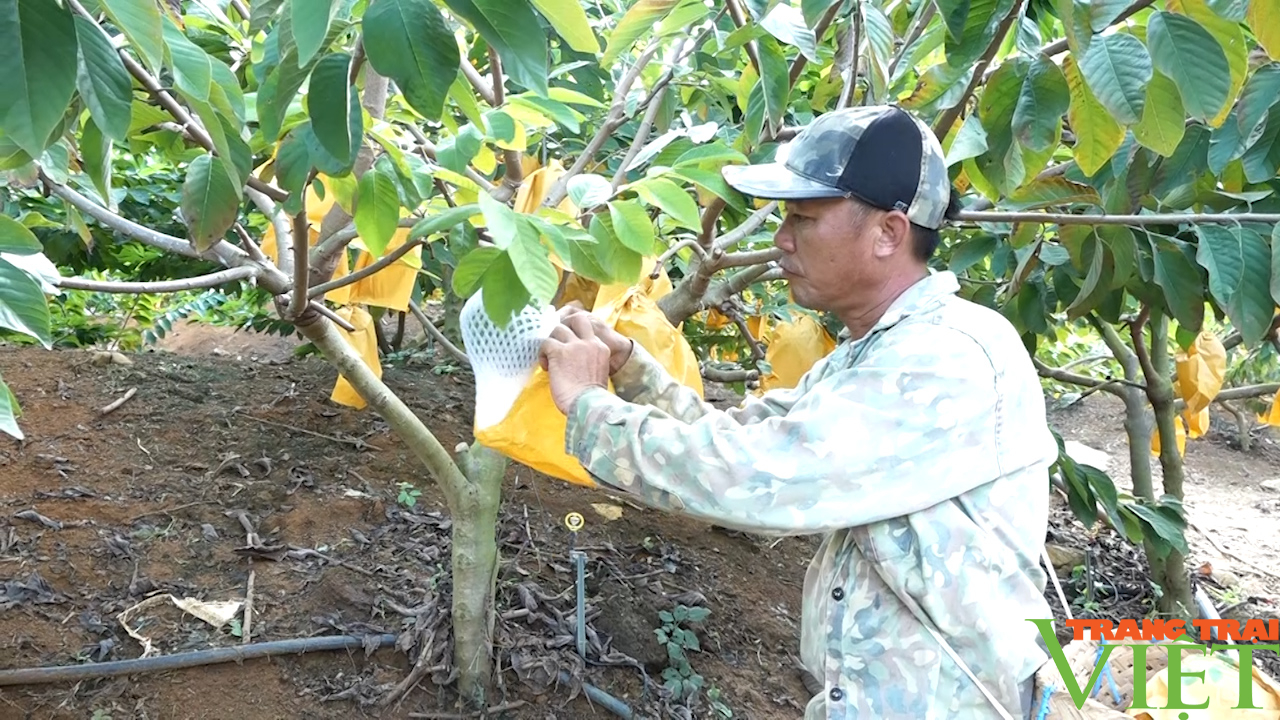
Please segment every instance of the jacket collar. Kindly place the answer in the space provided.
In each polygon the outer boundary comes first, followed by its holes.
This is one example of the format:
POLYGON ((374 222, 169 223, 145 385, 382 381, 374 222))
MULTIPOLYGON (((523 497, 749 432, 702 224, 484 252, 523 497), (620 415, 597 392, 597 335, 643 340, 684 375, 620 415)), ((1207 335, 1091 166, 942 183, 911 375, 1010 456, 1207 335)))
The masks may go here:
MULTIPOLYGON (((957 277, 950 271, 936 271, 931 269, 930 274, 911 286, 896 299, 882 315, 864 337, 868 338, 893 326, 904 319, 933 307, 946 296, 955 294, 960 288, 957 277)), ((845 328, 840 331, 838 341, 848 341, 852 334, 845 328)))

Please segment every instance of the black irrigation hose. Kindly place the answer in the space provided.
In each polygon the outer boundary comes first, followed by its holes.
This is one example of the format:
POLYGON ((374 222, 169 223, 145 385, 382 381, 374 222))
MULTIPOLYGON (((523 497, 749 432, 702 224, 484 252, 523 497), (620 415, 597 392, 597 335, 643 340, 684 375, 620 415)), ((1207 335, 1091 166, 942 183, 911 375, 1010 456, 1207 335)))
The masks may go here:
MULTIPOLYGON (((218 648, 145 658, 76 665, 0 670, 0 686, 24 685, 76 681, 179 669, 272 656, 341 649, 357 649, 366 647, 366 639, 356 636, 320 636, 218 648)), ((582 682, 582 689, 590 699, 622 718, 629 720, 633 717, 632 709, 625 703, 597 687, 582 682)), ((378 649, 394 646, 398 638, 393 633, 376 635, 378 649)), ((569 673, 561 671, 560 680, 564 683, 570 683, 569 673)))
MULTIPOLYGON (((145 658, 67 666, 59 666, 6 670, 0 671, 0 686, 63 682, 170 670, 271 656, 340 649, 358 649, 366 646, 366 639, 356 636, 321 636, 315 637, 257 643, 145 658)), ((377 648, 393 647, 398 637, 393 634, 377 635, 377 648)))

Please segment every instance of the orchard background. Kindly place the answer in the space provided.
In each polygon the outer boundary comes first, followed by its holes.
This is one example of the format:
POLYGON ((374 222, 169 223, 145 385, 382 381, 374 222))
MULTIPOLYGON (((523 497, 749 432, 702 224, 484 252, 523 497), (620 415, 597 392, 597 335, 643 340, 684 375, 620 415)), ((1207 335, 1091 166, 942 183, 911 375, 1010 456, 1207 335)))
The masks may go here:
POLYGON ((761 538, 661 515, 598 491, 547 477, 473 442, 474 387, 457 315, 476 291, 497 320, 528 303, 620 303, 634 329, 683 340, 672 353, 715 404, 793 382, 834 343, 835 319, 795 307, 771 265, 778 206, 737 195, 719 176, 723 164, 767 161, 813 117, 842 105, 896 103, 922 116, 939 136, 965 209, 933 263, 959 274, 965 297, 998 309, 1018 328, 1041 376, 1064 451, 1048 482, 1057 500, 1048 543, 1074 616, 1266 616, 1277 601, 1276 448, 1280 283, 1280 1, 804 0, 10 0, 0 5, 0 97, 0 421, 5 513, 0 530, 0 632, 19 649, 3 666, 76 665, 321 635, 352 637, 353 648, 156 674, 0 686, 0 700, 33 713, 149 716, 200 702, 206 714, 403 715, 502 706, 510 718, 604 711, 605 691, 643 715, 794 717, 809 695, 794 665, 799 587, 814 538, 761 538), (586 555, 586 658, 577 653, 572 547, 586 555), (202 621, 167 598, 231 603, 227 616, 202 621), (580 511, 588 526, 573 539, 561 520, 580 511))

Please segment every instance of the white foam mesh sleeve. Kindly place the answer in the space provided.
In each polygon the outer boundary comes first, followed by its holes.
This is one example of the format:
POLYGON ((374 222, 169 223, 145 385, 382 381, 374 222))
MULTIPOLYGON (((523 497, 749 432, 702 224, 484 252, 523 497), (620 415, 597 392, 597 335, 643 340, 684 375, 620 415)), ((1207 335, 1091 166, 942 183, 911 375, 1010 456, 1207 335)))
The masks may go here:
POLYGON ((486 428, 497 424, 504 419, 537 367, 539 349, 558 321, 556 310, 550 305, 540 308, 530 305, 522 309, 505 328, 499 328, 489 317, 483 305, 482 291, 476 291, 465 303, 460 314, 460 328, 475 378, 476 391, 475 408, 475 423, 477 428, 486 428))

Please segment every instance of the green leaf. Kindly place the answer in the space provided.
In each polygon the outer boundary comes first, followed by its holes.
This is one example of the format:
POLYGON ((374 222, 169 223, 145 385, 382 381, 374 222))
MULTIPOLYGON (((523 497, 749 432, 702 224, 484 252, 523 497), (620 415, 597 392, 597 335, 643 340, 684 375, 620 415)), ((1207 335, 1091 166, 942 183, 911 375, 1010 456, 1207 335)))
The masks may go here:
POLYGON ((342 4, 337 0, 290 0, 291 20, 291 27, 300 64, 307 64, 323 46, 336 10, 342 4))
POLYGON ((74 16, 78 44, 77 73, 77 87, 94 120, 105 135, 114 140, 122 142, 126 139, 132 115, 131 108, 132 102, 131 79, 118 54, 95 24, 80 16, 74 16))
POLYGON ((1266 121, 1270 109, 1280 102, 1280 64, 1273 63, 1259 68, 1244 85, 1239 97, 1235 123, 1239 131, 1236 137, 1239 139, 1241 153, 1245 148, 1246 141, 1253 138, 1261 125, 1266 121))
POLYGON ((1251 183, 1263 183, 1275 178, 1280 168, 1280 112, 1271 112, 1260 136, 1245 152, 1242 159, 1246 180, 1251 183))
POLYGON ((31 275, 0 257, 0 328, 12 330, 36 338, 47 349, 52 349, 52 339, 48 306, 40 285, 31 275))
POLYGON ((555 267, 551 262, 547 249, 541 242, 538 227, 529 221, 527 217, 517 216, 516 221, 517 235, 507 250, 508 256, 517 275, 532 299, 539 304, 549 304, 558 288, 559 276, 555 267))
POLYGON ((209 102, 212 86, 212 60, 205 50, 191 41, 171 19, 166 17, 163 24, 163 34, 172 61, 171 65, 177 87, 186 97, 203 102, 209 102))
MULTIPOLYGON (((457 15, 469 22, 500 55, 505 73, 515 83, 545 97, 548 89, 548 41, 528 0, 444 0, 446 5, 457 15)), ((456 48, 456 42, 450 34, 449 43, 456 48)), ((452 74, 447 78, 452 83, 452 74)))
POLYGON ((771 37, 762 37, 756 42, 761 66, 761 85, 763 93, 765 116, 769 126, 776 129, 780 127, 785 113, 790 93, 789 67, 778 43, 771 37))
POLYGON ((1131 229, 1123 226, 1109 225, 1097 226, 1095 231, 1106 246, 1112 256, 1114 267, 1113 280, 1109 289, 1113 290, 1123 287, 1131 277, 1136 266, 1137 258, 1136 240, 1131 229))
MULTIPOLYGON (((1166 0, 1164 9, 1193 19, 1206 29, 1215 38, 1226 55, 1231 75, 1231 85, 1227 94, 1228 98, 1234 98, 1244 83, 1248 70, 1248 46, 1240 23, 1221 16, 1203 0, 1166 0)), ((1214 127, 1219 126, 1230 112, 1231 102, 1224 104, 1217 117, 1213 118, 1209 124, 1214 127)))
POLYGON ((1005 206, 1012 210, 1040 209, 1053 206, 1080 203, 1095 205, 1101 205, 1101 198, 1096 190, 1089 186, 1073 182, 1060 176, 1034 180, 1011 194, 1005 206))
POLYGON ((1183 137, 1185 130, 1185 114, 1177 84, 1163 72, 1155 71, 1148 87, 1141 121, 1133 129, 1135 138, 1140 144, 1165 157, 1171 156, 1177 148, 1183 137))
POLYGON ((43 248, 36 236, 25 226, 18 221, 6 215, 0 215, 0 253, 8 253, 18 255, 33 255, 41 252, 43 248))
POLYGON ((749 162, 748 158, 740 152, 729 147, 719 141, 716 141, 695 146, 678 157, 671 167, 678 168, 688 166, 705 166, 709 164, 716 166, 726 163, 733 162, 745 163, 749 162))
POLYGON ((696 202, 690 194, 668 179, 657 177, 643 180, 630 185, 646 203, 658 207, 682 226, 692 230, 700 230, 701 222, 696 202))
POLYGON ((1004 18, 1008 15, 1014 4, 1013 0, 961 0, 956 6, 962 5, 968 7, 963 22, 963 27, 959 33, 951 33, 952 21, 948 20, 948 35, 945 41, 945 55, 947 64, 957 67, 967 67, 974 64, 988 48, 1004 18))
POLYGON ((84 171, 89 176, 106 206, 112 206, 110 189, 112 173, 111 155, 112 145, 111 139, 103 134, 91 116, 86 122, 82 132, 80 146, 84 171))
POLYGON ((740 211, 746 211, 746 204, 742 195, 730 187, 724 180, 720 173, 691 167, 667 170, 666 174, 696 184, 708 192, 715 194, 726 202, 728 206, 740 211))
POLYGON ((400 205, 393 169, 386 163, 375 163, 374 167, 365 173, 358 182, 356 209, 354 220, 357 232, 366 247, 374 258, 381 257, 398 228, 400 205))
POLYGON ((1110 291, 1114 274, 1114 260, 1095 232, 1086 241, 1084 251, 1085 257, 1089 259, 1089 269, 1083 284, 1075 299, 1066 309, 1067 319, 1076 320, 1092 311, 1105 297, 1110 291))
POLYGON ((959 162, 982 155, 989 150, 988 138, 980 117, 976 114, 971 113, 965 119, 947 151, 945 162, 949 167, 959 162))
POLYGON ((665 17, 676 5, 679 0, 639 0, 630 7, 609 35, 604 53, 600 59, 600 65, 604 68, 611 68, 623 52, 631 48, 635 41, 665 17))
POLYGON ((482 279, 483 295, 483 304, 487 313, 492 321, 501 328, 505 328, 510 322, 514 315, 529 304, 530 296, 515 268, 509 252, 503 251, 489 264, 482 279))
POLYGON ((1276 224, 1273 229, 1271 240, 1271 270, 1270 289, 1273 301, 1280 307, 1280 224, 1276 224))
MULTIPOLYGON (((335 157, 344 158, 353 154, 353 143, 358 144, 361 138, 351 136, 352 125, 350 113, 353 108, 352 97, 355 93, 349 81, 351 57, 345 53, 336 53, 324 57, 316 65, 312 72, 307 99, 307 104, 313 131, 321 145, 335 157)), ((357 102, 353 107, 358 113, 359 107, 357 102)))
POLYGON ((203 252, 221 240, 238 218, 239 200, 231 178, 227 174, 223 165, 210 154, 203 154, 190 163, 182 191, 181 209, 191 243, 198 252, 203 252))
POLYGON ((1191 117, 1206 121, 1215 117, 1226 102, 1231 83, 1230 70, 1226 56, 1220 44, 1204 27, 1189 17, 1168 12, 1154 12, 1147 25, 1147 42, 1154 69, 1171 78, 1177 86, 1185 109, 1191 117))
POLYGON ((412 240, 448 230, 472 217, 481 214, 478 204, 467 204, 447 209, 442 212, 423 219, 414 225, 408 236, 408 240, 412 240))
POLYGON ((1085 54, 1080 60, 1079 68, 1087 84, 1102 105, 1123 125, 1132 125, 1140 122, 1145 105, 1146 85, 1151 81, 1153 70, 1152 61, 1147 50, 1137 38, 1123 34, 1110 34, 1094 38, 1085 54))
POLYGON ((598 213, 591 218, 589 232, 596 240, 596 258, 600 267, 609 273, 612 283, 632 283, 638 280, 643 268, 643 255, 625 246, 619 239, 614 229, 610 214, 598 213))
POLYGON ((625 200, 608 202, 608 206, 614 229, 619 239, 626 247, 643 255, 650 255, 654 249, 655 234, 651 222, 643 207, 634 201, 625 200))
POLYGON ((1077 142, 1072 150, 1075 161, 1085 175, 1091 177, 1104 167, 1124 142, 1125 129, 1114 119, 1089 88, 1073 58, 1069 56, 1063 60, 1063 68, 1071 94, 1071 104, 1067 114, 1069 122, 1076 134, 1077 142))
POLYGON ((0 113, 0 135, 8 136, 31 157, 38 158, 56 138, 51 137, 60 126, 76 87, 78 49, 75 24, 69 10, 50 0, 35 2, 25 0, 0 4, 0 63, 0 93, 4 106, 0 113))
POLYGON ((1270 295, 1271 271, 1271 252, 1265 239, 1255 231, 1241 226, 1227 227, 1207 224, 1194 226, 1200 240, 1197 252, 1197 261, 1208 273, 1210 292, 1224 310, 1234 326, 1239 329, 1246 345, 1252 346, 1261 340, 1269 330, 1275 307, 1270 295))
POLYGON ((549 21, 556 31, 573 50, 584 53, 595 54, 600 52, 599 42, 593 33, 584 10, 579 0, 532 0, 533 6, 549 21))
POLYGON ((802 10, 786 4, 778 4, 760 22, 760 26, 781 42, 797 48, 803 56, 813 63, 819 62, 816 45, 817 45, 813 30, 806 25, 802 10))
POLYGON ((1187 548, 1183 530, 1167 515, 1148 505, 1139 502, 1126 506, 1142 520, 1146 526, 1150 527, 1159 538, 1163 540, 1169 545, 1183 553, 1187 553, 1187 548))
POLYGON ((833 6, 842 0, 801 0, 801 8, 805 24, 810 27, 814 27, 819 19, 833 6))
POLYGON ((478 204, 483 214, 490 238, 498 248, 505 249, 511 245, 515 240, 519 231, 517 224, 519 215, 512 209, 503 203, 482 192, 478 196, 478 204))
POLYGON ((605 202, 613 193, 611 182, 602 176, 590 173, 581 173, 571 178, 566 186, 569 198, 574 205, 582 210, 586 210, 605 202))
POLYGON ((1031 65, 1025 79, 1013 114, 1012 125, 1015 136, 1021 144, 1033 150, 1041 151, 1057 145, 1061 116, 1066 113, 1070 105, 1070 92, 1065 75, 1059 67, 1046 56, 1040 54, 1031 65))
POLYGON ((157 0, 99 0, 101 6, 113 24, 119 27, 152 73, 158 75, 165 64, 166 56, 164 38, 164 25, 157 0))
POLYGON ((410 106, 427 120, 439 121, 450 87, 459 73, 460 57, 457 42, 439 9, 429 0, 379 0, 366 11, 363 20, 365 50, 369 63, 377 72, 394 80, 410 106))
POLYGON ((1154 254, 1154 279, 1162 290, 1171 315, 1183 326, 1193 331, 1200 331, 1204 318, 1204 297, 1201 291, 1203 279, 1185 249, 1186 243, 1166 237, 1152 235, 1150 239, 1154 254))
POLYGON ((1130 0, 1091 0, 1086 4, 1091 31, 1098 34, 1111 25, 1121 13, 1131 5, 1130 0))
POLYGON ((470 297, 480 285, 483 277, 490 266, 504 251, 498 248, 485 246, 476 248, 462 257, 454 271, 452 279, 453 290, 459 297, 466 298, 470 297))
POLYGON ((1156 197, 1163 197, 1177 188, 1192 182, 1206 169, 1210 133, 1203 125, 1195 124, 1185 130, 1183 138, 1174 152, 1168 159, 1160 161, 1149 189, 1156 197))
POLYGON ((24 436, 16 421, 21 413, 16 397, 0 377, 0 430, 19 440, 23 440, 24 436))

